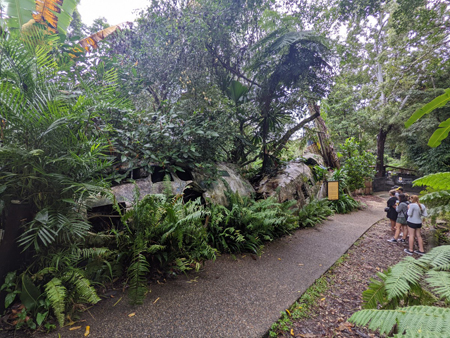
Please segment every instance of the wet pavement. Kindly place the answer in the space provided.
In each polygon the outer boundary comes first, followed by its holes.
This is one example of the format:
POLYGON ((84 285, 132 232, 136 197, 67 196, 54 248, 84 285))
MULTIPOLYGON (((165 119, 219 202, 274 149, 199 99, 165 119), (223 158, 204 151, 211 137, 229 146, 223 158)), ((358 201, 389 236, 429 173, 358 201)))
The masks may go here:
POLYGON ((263 337, 283 311, 295 302, 310 285, 325 272, 375 223, 385 216, 384 210, 385 202, 367 201, 368 207, 363 210, 344 215, 336 215, 314 228, 300 229, 289 236, 268 244, 260 258, 250 254, 233 256, 224 254, 214 262, 207 262, 201 272, 178 276, 176 279, 163 284, 151 285, 151 292, 147 295, 144 305, 138 306, 129 305, 126 295, 117 303, 122 295, 118 294, 113 298, 104 300, 82 315, 82 322, 73 325, 82 327, 71 332, 67 326, 45 337, 84 337, 85 327, 90 326, 90 337, 175 337, 179 338, 222 337, 263 337))

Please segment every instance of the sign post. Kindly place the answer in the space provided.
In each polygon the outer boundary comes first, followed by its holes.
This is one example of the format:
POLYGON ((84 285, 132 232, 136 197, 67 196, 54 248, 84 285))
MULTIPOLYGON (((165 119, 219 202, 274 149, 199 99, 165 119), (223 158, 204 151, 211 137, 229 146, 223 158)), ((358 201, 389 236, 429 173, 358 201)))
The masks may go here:
POLYGON ((328 181, 328 200, 338 200, 339 198, 339 181, 328 181))

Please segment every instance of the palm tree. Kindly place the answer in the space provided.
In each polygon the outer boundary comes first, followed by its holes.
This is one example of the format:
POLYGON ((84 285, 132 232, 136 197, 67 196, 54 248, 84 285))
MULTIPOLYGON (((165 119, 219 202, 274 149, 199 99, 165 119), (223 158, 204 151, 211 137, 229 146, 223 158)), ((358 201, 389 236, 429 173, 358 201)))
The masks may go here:
POLYGON ((263 171, 268 170, 271 154, 276 155, 281 150, 292 135, 320 114, 315 103, 326 94, 330 80, 330 67, 327 61, 330 57, 330 52, 324 39, 312 32, 306 31, 288 31, 280 28, 259 41, 254 48, 257 52, 248 70, 254 74, 255 81, 259 82, 257 97, 260 111, 260 116, 258 122, 258 135, 262 144, 263 171), (270 140, 270 134, 276 131, 284 132, 284 136, 278 139, 270 140), (312 114, 308 117, 301 110, 309 105, 312 109, 312 114), (292 125, 287 131, 282 128, 288 120, 292 125), (292 113, 303 119, 299 121, 292 121, 292 113))

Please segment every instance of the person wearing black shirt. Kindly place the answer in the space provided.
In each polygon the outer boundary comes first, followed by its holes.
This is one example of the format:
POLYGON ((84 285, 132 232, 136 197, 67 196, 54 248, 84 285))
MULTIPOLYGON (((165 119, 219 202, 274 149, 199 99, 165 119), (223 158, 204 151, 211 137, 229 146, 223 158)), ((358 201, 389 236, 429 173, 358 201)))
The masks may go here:
POLYGON ((391 229, 392 232, 395 232, 395 227, 398 214, 397 213, 396 209, 397 199, 395 196, 395 190, 392 190, 388 193, 390 193, 390 197, 387 202, 387 206, 389 209, 387 212, 387 217, 390 219, 391 229))

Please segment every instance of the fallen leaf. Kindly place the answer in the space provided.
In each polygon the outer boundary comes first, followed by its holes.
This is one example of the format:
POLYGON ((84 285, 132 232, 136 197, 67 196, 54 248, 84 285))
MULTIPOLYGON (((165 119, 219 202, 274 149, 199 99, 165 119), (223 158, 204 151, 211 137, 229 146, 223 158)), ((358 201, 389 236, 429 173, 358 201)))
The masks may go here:
POLYGON ((347 330, 351 331, 351 328, 355 326, 354 325, 348 322, 343 322, 345 323, 341 323, 337 329, 340 331, 347 330))
POLYGON ((325 297, 320 300, 323 301, 326 299, 326 298, 325 297))
POLYGON ((281 258, 279 258, 277 259, 281 261, 281 258))
POLYGON ((132 317, 136 315, 136 313, 132 313, 128 314, 128 317, 132 317))
POLYGON ((290 333, 293 337, 294 335, 294 331, 295 330, 291 329, 290 333))
POLYGON ((152 303, 154 304, 161 298, 159 297, 152 303))
POLYGON ((286 311, 289 316, 291 316, 291 314, 289 310, 287 308, 286 311))
POLYGON ((84 335, 85 337, 89 336, 90 332, 90 326, 86 326, 86 329, 84 335))
POLYGON ((299 266, 303 266, 305 264, 298 264, 299 266))
POLYGON ((81 326, 75 326, 77 327, 73 327, 69 328, 70 331, 75 330, 77 330, 81 328, 81 326))

